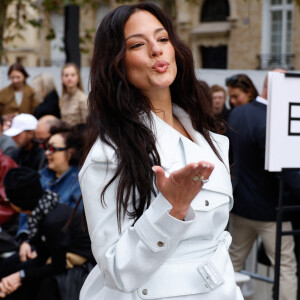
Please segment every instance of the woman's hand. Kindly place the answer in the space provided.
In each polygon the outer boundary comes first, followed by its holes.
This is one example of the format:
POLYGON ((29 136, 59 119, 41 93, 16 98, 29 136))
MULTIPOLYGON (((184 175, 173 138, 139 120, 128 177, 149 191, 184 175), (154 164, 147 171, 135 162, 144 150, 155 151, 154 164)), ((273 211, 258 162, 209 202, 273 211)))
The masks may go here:
POLYGON ((32 251, 31 246, 28 242, 24 242, 20 245, 19 252, 19 257, 21 262, 25 262, 29 259, 33 259, 37 257, 37 255, 36 251, 32 251))
POLYGON ((192 163, 178 170, 171 173, 169 177, 166 177, 163 168, 159 166, 155 166, 152 168, 156 175, 156 185, 158 189, 173 207, 169 214, 178 219, 183 220, 189 208, 192 201, 200 191, 202 189, 203 185, 201 178, 206 180, 209 179, 214 167, 214 165, 208 162, 203 161, 196 163, 192 163))
POLYGON ((4 298, 8 295, 15 291, 22 285, 21 281, 20 272, 17 272, 3 278, 2 279, 0 283, 0 298, 4 298))

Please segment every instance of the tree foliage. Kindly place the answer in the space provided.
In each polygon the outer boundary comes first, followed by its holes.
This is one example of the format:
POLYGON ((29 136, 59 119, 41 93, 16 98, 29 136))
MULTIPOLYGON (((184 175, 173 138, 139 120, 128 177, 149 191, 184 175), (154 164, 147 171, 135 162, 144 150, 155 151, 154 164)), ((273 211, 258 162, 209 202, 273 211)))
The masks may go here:
MULTIPOLYGON (((2 58, 5 53, 4 44, 10 43, 11 44, 18 38, 23 39, 24 29, 28 26, 32 26, 38 28, 42 28, 44 25, 41 18, 37 18, 37 14, 29 14, 29 10, 38 12, 38 15, 53 13, 63 13, 63 9, 65 5, 79 5, 80 7, 84 7, 88 6, 93 8, 99 5, 99 0, 63 0, 65 1, 57 0, 0 0, 0 63, 1 65, 2 58), (8 14, 8 8, 12 3, 16 6, 13 14, 8 14)), ((83 53, 90 51, 87 48, 88 42, 92 40, 94 28, 82 28, 80 38, 80 48, 83 53)), ((55 30, 53 28, 49 27, 45 36, 47 40, 53 40, 56 36, 55 30)), ((109 0, 105 0, 101 2, 109 2, 109 0)))

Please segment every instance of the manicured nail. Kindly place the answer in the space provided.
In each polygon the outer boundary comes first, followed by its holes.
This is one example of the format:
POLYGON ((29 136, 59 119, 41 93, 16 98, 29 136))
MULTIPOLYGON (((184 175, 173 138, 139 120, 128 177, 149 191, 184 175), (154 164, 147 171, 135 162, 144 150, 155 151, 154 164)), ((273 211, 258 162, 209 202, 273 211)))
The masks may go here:
POLYGON ((206 164, 202 164, 202 166, 203 168, 207 168, 209 166, 206 164))
POLYGON ((196 163, 193 165, 193 169, 199 168, 198 167, 198 163, 196 163))
POLYGON ((155 174, 157 171, 157 170, 153 165, 152 169, 155 174))

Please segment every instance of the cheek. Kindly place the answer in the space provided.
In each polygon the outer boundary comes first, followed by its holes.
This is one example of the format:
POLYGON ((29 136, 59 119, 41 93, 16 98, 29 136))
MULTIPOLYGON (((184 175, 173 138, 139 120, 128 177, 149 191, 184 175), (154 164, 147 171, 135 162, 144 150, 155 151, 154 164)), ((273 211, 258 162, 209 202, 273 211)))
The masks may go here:
POLYGON ((136 84, 137 79, 141 78, 142 66, 143 65, 141 61, 137 60, 135 60, 130 57, 130 58, 125 59, 125 65, 126 75, 128 80, 132 85, 134 81, 136 84))
POLYGON ((242 93, 239 97, 239 103, 244 104, 248 103, 249 102, 248 97, 249 96, 245 93, 242 93))

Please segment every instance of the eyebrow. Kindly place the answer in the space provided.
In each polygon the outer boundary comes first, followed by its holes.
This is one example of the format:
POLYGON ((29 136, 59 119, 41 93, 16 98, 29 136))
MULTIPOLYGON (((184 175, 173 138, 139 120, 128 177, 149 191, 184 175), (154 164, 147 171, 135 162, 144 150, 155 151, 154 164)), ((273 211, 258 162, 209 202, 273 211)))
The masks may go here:
MULTIPOLYGON (((134 34, 129 36, 124 40, 126 41, 131 38, 138 37, 144 37, 144 34, 134 34)), ((154 32, 155 34, 161 31, 166 30, 166 29, 162 27, 163 28, 157 28, 154 32)))

